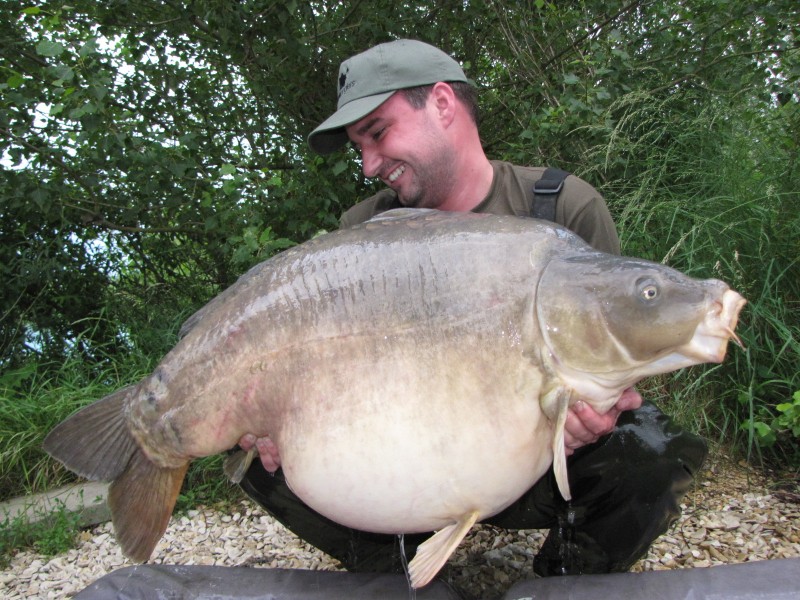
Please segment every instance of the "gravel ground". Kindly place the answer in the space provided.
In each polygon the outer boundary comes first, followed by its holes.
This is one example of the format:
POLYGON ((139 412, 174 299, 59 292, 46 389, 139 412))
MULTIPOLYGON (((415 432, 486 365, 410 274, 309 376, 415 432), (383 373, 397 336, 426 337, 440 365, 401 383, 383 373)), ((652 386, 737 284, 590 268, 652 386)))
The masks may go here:
MULTIPOLYGON (((800 556, 800 496, 795 482, 792 491, 771 491, 763 477, 721 455, 712 460, 695 488, 685 499, 682 517, 650 550, 647 556, 634 566, 633 571, 693 568, 800 556)), ((301 541, 253 505, 244 502, 228 514, 202 508, 174 518, 154 554, 153 563, 297 568, 328 570, 339 570, 338 562, 301 541)), ((110 523, 82 532, 78 548, 51 559, 31 552, 20 552, 0 575, 0 596, 9 600, 20 598, 63 598, 72 596, 96 579, 118 568, 132 564, 121 553, 114 540, 110 523)), ((533 530, 511 532, 478 525, 461 545, 444 571, 444 576, 467 598, 496 599, 516 581, 532 577, 532 557, 544 539, 545 531, 533 530)))

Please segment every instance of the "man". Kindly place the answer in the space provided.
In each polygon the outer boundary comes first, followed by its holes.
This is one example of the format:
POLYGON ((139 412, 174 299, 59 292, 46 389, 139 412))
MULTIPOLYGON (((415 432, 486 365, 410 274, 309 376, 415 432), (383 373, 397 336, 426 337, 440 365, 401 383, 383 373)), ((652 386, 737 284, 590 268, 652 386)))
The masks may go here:
MULTIPOLYGON (((329 153, 350 142, 361 152, 364 175, 379 178, 389 187, 347 211, 340 220, 343 227, 362 222, 383 211, 403 206, 530 216, 533 187, 544 171, 487 159, 478 135, 478 114, 474 89, 456 61, 432 46, 410 39, 379 45, 346 61, 340 66, 338 110, 309 135, 309 143, 316 152, 329 153)), ((612 410, 601 416, 585 403, 578 401, 568 414, 565 441, 573 500, 569 504, 561 499, 551 470, 513 505, 485 522, 509 529, 547 528, 551 530, 534 563, 534 571, 541 576, 624 571, 645 554, 650 545, 680 513, 680 502, 707 453, 703 440, 675 428, 668 419, 631 389, 626 391, 612 410)), ((282 523, 310 543, 336 557, 349 570, 399 571, 402 565, 396 537, 355 531, 330 521, 307 508, 290 492, 279 470, 280 454, 270 440, 247 437, 239 444, 245 448, 257 445, 262 461, 255 461, 242 483, 244 490, 282 523)), ((555 207, 554 220, 576 232, 598 250, 619 254, 619 240, 604 200, 589 184, 572 175, 565 179, 555 207)), ((405 536, 407 558, 429 534, 405 536)))

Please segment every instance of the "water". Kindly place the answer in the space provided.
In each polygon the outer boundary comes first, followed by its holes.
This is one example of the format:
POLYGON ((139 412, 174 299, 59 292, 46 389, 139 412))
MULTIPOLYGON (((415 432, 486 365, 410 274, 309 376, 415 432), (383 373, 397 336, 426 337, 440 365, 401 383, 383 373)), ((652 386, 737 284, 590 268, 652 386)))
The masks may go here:
POLYGON ((406 578, 408 583, 409 595, 409 600, 416 600, 416 590, 411 586, 409 573, 407 555, 406 557, 404 542, 404 534, 400 533, 398 537, 401 561, 406 578))
POLYGON ((579 574, 575 567, 575 531, 576 511, 569 501, 565 514, 558 516, 558 534, 562 541, 559 547, 559 556, 561 560, 561 575, 579 574))

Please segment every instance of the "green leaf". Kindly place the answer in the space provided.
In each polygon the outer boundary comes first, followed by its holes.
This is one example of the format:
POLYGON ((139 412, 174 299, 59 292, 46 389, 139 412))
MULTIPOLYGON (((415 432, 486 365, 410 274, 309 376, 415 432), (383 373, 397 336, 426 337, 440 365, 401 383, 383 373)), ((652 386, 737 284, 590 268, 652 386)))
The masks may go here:
POLYGON ((7 79, 6 82, 7 86, 12 89, 20 87, 24 82, 24 78, 18 74, 14 74, 7 79))
POLYGON ((61 43, 46 40, 42 40, 35 47, 37 54, 48 57, 56 57, 60 55, 64 52, 65 48, 61 43))
POLYGON ((233 175, 236 171, 236 167, 231 164, 227 163, 220 166, 219 172, 220 176, 233 175))
POLYGON ((272 239, 273 235, 271 227, 268 227, 262 231, 258 238, 258 243, 262 246, 268 243, 272 239))
POLYGON ((72 81, 75 75, 74 71, 67 65, 61 65, 54 68, 51 72, 55 74, 59 82, 63 83, 65 81, 72 81))
POLYGON ((752 427, 757 437, 759 443, 764 446, 771 446, 777 439, 775 431, 768 424, 758 421, 752 421, 752 427))
POLYGON ((97 40, 93 38, 84 43, 81 47, 78 52, 80 57, 85 57, 93 53, 97 52, 97 40))
POLYGON ((108 93, 108 89, 101 85, 93 85, 90 89, 93 96, 98 100, 102 100, 108 93))
POLYGON ((222 186, 223 191, 226 195, 230 195, 236 191, 237 185, 234 180, 225 180, 222 186))

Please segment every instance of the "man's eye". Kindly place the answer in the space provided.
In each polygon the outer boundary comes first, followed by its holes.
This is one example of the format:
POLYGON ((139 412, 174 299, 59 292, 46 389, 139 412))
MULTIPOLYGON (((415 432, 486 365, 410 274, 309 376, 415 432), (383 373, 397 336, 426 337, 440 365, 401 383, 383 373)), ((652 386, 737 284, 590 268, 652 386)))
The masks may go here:
POLYGON ((385 128, 381 128, 373 133, 372 138, 374 141, 378 141, 383 135, 385 131, 385 128))

